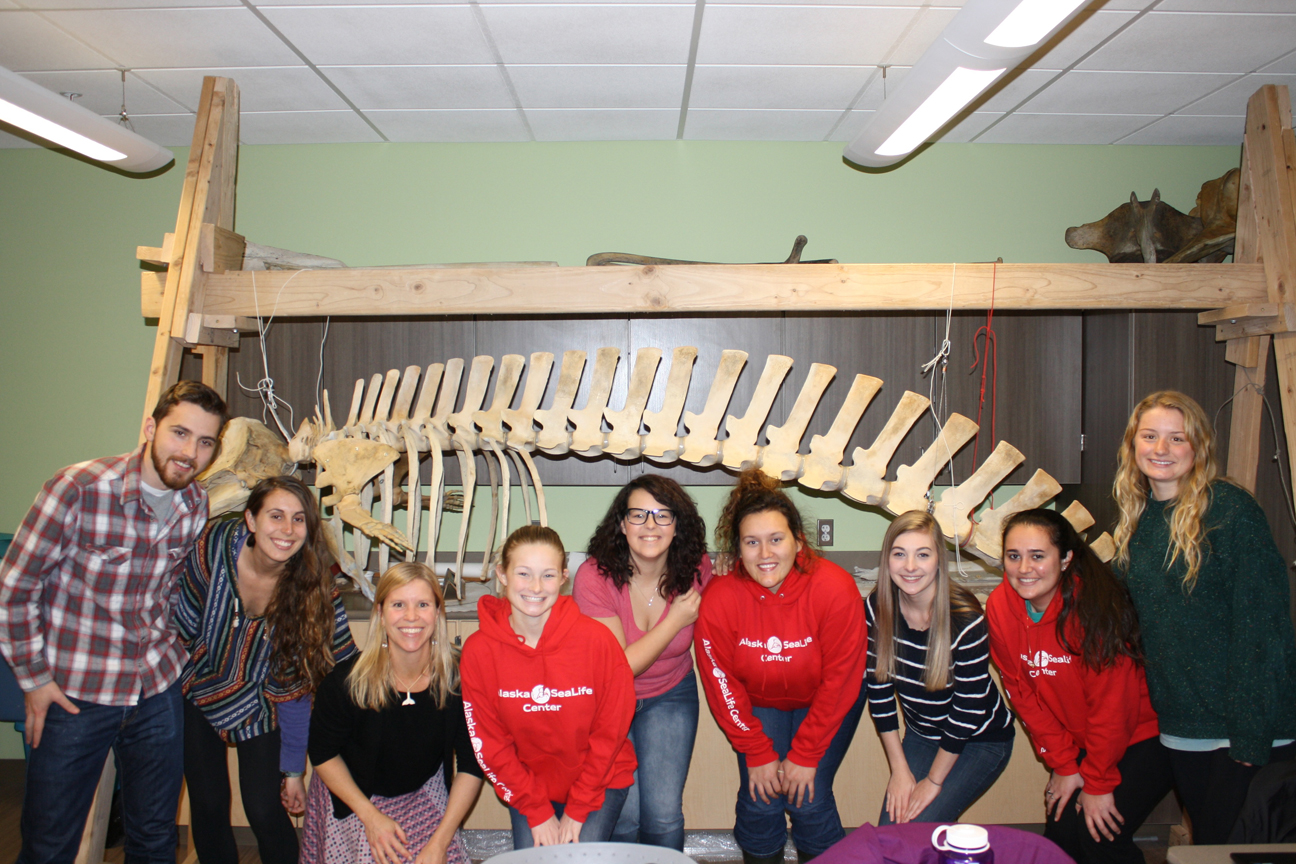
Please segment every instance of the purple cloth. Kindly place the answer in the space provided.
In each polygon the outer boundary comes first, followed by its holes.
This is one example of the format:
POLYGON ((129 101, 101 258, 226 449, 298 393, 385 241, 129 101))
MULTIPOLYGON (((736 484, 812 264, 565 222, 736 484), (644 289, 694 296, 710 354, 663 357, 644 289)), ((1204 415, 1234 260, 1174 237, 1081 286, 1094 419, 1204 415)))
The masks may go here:
MULTIPOLYGON (((931 836, 941 823, 908 823, 880 827, 864 824, 815 859, 816 864, 938 864, 939 854, 931 845, 931 836)), ((1073 864, 1072 860, 1054 844, 1041 836, 1016 829, 986 825, 996 864, 1073 864)))
POLYGON ((311 696, 304 696, 297 699, 282 703, 277 706, 279 727, 281 734, 280 767, 281 772, 292 773, 301 773, 305 771, 308 739, 312 701, 311 696))

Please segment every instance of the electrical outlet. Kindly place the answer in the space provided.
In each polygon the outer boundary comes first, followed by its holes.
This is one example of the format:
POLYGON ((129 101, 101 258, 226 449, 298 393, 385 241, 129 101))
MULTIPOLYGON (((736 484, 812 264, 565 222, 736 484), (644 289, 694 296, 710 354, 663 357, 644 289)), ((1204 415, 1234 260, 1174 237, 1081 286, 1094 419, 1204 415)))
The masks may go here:
POLYGON ((829 547, 833 546, 834 538, 834 524, 832 519, 817 519, 818 545, 822 547, 829 547))

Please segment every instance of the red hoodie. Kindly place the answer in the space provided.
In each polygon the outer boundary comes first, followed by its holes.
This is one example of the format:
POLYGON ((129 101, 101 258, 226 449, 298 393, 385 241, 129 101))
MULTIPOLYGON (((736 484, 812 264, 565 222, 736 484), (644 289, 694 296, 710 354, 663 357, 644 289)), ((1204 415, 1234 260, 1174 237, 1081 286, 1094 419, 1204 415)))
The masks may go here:
POLYGON ((581 614, 571 597, 560 596, 551 611, 536 648, 529 648, 508 622, 512 607, 506 600, 486 595, 478 603, 480 629, 464 643, 460 665, 465 715, 477 760, 502 800, 522 813, 533 828, 555 815, 551 802, 565 803, 565 813, 581 823, 602 806, 605 789, 630 787, 637 759, 627 736, 635 710, 633 678, 622 648, 608 628, 581 614))
MULTIPOLYGON (((1061 775, 1082 774, 1084 791, 1092 795, 1109 794, 1122 782, 1117 765, 1128 747, 1159 734, 1157 718, 1149 699, 1144 669, 1126 657, 1119 657, 1115 665, 1097 673, 1082 662, 1081 657, 1066 650, 1058 639, 1056 622, 1063 602, 1060 590, 1054 596, 1039 624, 1030 619, 1023 600, 1005 580, 992 592, 986 605, 993 661, 997 664, 1012 707, 1025 726, 1038 753, 1048 767, 1061 775), (1080 749, 1086 752, 1083 762, 1076 767, 1080 749)), ((1069 624, 1069 640, 1074 646, 1082 642, 1078 624, 1074 617, 1069 624)), ((1082 590, 1077 578, 1076 591, 1082 590)))
POLYGON ((740 563, 727 576, 716 576, 705 590, 694 635, 695 650, 709 707, 734 748, 745 755, 750 766, 766 764, 779 757, 751 709, 753 705, 784 710, 810 707, 793 740, 788 756, 795 764, 815 768, 860 692, 866 661, 866 636, 863 600, 852 577, 834 563, 803 554, 775 594, 748 577, 740 563))

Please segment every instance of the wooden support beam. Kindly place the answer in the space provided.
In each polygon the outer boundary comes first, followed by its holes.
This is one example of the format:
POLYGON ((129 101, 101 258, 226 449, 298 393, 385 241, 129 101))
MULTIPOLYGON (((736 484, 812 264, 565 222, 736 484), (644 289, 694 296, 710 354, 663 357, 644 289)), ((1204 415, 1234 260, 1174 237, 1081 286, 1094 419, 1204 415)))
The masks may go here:
POLYGON ((989 308, 993 278, 996 309, 1204 309, 1266 301, 1265 274, 1262 267, 1227 264, 1019 264, 953 265, 848 264, 844 265, 713 265, 450 270, 442 269, 342 269, 307 271, 239 271, 205 277, 203 313, 225 315, 274 314, 279 317, 492 314, 570 315, 596 313, 740 312, 945 309, 952 301, 956 310, 989 308))
MULTIPOLYGON (((162 300, 158 308, 158 326, 146 393, 143 416, 149 417, 161 394, 177 379, 190 310, 197 309, 201 315, 201 272, 198 250, 202 223, 207 222, 232 230, 238 127, 238 91, 233 80, 208 76, 204 81, 170 254, 165 262, 168 267, 162 300)), ((194 330, 201 330, 201 317, 194 330)))
POLYGON ((1296 331, 1296 305, 1289 303, 1265 303, 1242 304, 1199 313, 1198 318, 1199 325, 1216 325, 1216 341, 1244 340, 1253 337, 1296 331))
MULTIPOLYGON (((1269 302, 1286 305, 1296 301, 1296 140, 1293 136, 1290 97, 1286 86, 1265 85, 1249 99, 1245 138, 1245 153, 1250 176, 1250 193, 1253 204, 1257 257, 1263 262, 1269 302)), ((1281 332, 1273 335, 1273 341, 1289 467, 1296 468, 1296 332, 1281 332)), ((1240 230, 1243 215, 1239 210, 1240 230)), ((1258 441, 1258 424, 1255 431, 1258 441)))
POLYGON ((195 351, 202 356, 202 382, 215 390, 224 398, 228 398, 228 347, 213 345, 199 346, 195 351))

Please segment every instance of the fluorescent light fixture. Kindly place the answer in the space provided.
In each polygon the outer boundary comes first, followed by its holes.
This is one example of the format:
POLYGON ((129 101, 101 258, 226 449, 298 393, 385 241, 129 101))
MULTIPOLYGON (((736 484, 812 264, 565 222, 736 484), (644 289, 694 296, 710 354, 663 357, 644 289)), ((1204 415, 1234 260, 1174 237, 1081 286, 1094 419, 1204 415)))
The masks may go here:
POLYGON ((985 40, 988 45, 1010 48, 1033 46, 1041 41, 1086 0, 1022 0, 1019 4, 985 40))
POLYGON ((173 162, 174 157, 171 151, 91 111, 0 66, 0 121, 25 130, 52 143, 129 173, 147 173, 173 162))
POLYGON ((968 0, 939 37, 906 73, 899 86, 885 101, 843 153, 846 159, 859 165, 880 168, 895 164, 926 142, 939 136, 940 130, 999 79, 1025 61, 1040 43, 1047 39, 1093 0, 968 0))
POLYGON ((1002 74, 1006 69, 980 70, 958 67, 949 76, 900 126, 875 152, 878 156, 902 156, 914 150, 1002 74))

